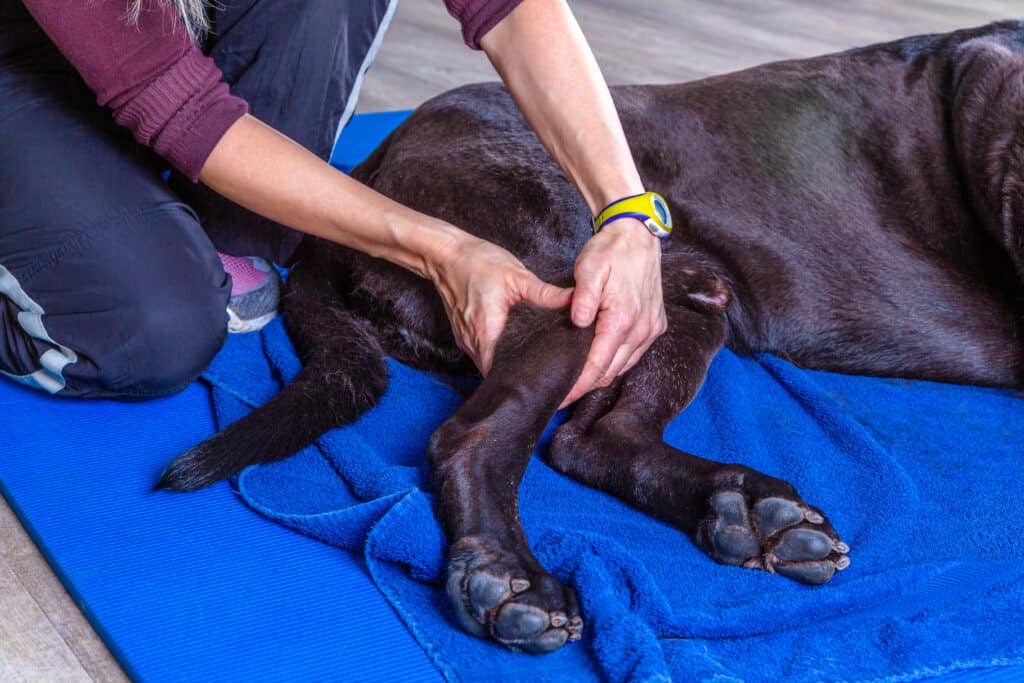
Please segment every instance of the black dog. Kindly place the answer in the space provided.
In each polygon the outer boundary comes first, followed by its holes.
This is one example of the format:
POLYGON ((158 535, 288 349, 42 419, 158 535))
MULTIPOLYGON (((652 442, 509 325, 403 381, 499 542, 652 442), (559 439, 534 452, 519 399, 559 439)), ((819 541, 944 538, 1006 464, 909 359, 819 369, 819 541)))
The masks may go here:
MULTIPOLYGON (((669 329, 626 376, 580 400, 545 455, 551 467, 679 527, 716 561, 774 572, 807 583, 823 583, 846 565, 848 549, 819 510, 807 504, 789 484, 739 465, 714 463, 668 447, 661 430, 695 397, 712 357, 724 343, 741 352, 770 351, 808 368, 998 386, 1022 386, 1021 285, 1024 280, 1024 24, 1013 22, 939 36, 918 37, 819 58, 779 63, 683 85, 615 88, 613 93, 644 183, 667 196, 679 227, 664 245, 663 269, 669 329)), ((498 349, 493 370, 460 410, 434 433, 429 450, 440 518, 452 545, 446 591, 465 630, 527 651, 546 652, 580 636, 582 623, 573 593, 550 577, 531 554, 518 521, 516 490, 535 442, 581 370, 593 333, 571 325, 567 312, 515 309, 498 349)), ((420 368, 456 373, 473 371, 454 343, 441 301, 430 285, 396 266, 309 238, 289 279, 283 314, 306 369, 272 402, 172 462, 160 484, 176 490, 195 490, 256 463, 287 457, 332 428, 353 420, 375 403, 387 386, 384 354, 420 368)), ((544 279, 569 284, 575 255, 590 236, 589 209, 541 147, 505 91, 499 85, 479 85, 452 91, 425 104, 353 173, 358 179, 409 206, 457 224, 509 249, 544 279)))

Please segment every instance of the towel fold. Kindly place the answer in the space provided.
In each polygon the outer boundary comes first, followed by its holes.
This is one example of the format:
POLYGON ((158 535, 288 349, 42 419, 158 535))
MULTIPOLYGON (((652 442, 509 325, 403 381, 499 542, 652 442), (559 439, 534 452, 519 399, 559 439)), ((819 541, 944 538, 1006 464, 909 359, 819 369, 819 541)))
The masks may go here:
MULTIPOLYGON (((425 454, 427 437, 461 402, 457 392, 428 375, 389 360, 390 386, 380 403, 353 425, 334 430, 293 458, 243 471, 235 484, 242 499, 260 513, 295 530, 364 556, 371 576, 442 673, 452 681, 492 680, 730 681, 909 680, 969 669, 1024 666, 1024 496, 1024 400, 1008 391, 806 371, 771 356, 744 358, 723 350, 714 361, 698 398, 666 429, 666 442, 710 459, 742 463, 791 482, 808 501, 824 510, 851 549, 852 566, 823 587, 807 587, 770 574, 714 564, 679 531, 554 472, 534 456, 520 490, 521 517, 536 556, 554 575, 576 589, 587 621, 583 639, 547 656, 516 654, 460 631, 443 592, 446 543, 433 511, 425 454)), ((221 428, 267 400, 298 372, 298 362, 279 320, 258 335, 232 336, 205 376, 213 386, 215 411, 221 428)), ((543 449, 561 415, 547 430, 539 448, 543 449)))

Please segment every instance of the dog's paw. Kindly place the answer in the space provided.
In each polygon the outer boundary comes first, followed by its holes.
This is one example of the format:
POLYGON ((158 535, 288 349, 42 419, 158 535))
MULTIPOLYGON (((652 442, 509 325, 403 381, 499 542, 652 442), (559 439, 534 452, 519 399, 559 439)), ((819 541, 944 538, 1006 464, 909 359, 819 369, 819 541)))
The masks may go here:
POLYGON ((512 553, 501 549, 496 542, 480 536, 470 536, 461 539, 453 545, 450 554, 446 590, 458 621, 465 630, 474 635, 495 640, 513 650, 535 653, 547 653, 558 649, 568 641, 578 640, 582 633, 583 623, 574 593, 545 572, 525 568, 530 564, 522 561, 512 553))
POLYGON ((718 489, 710 497, 708 513, 697 528, 696 541, 712 558, 721 563, 768 571, 807 584, 825 584, 835 573, 849 566, 849 546, 843 542, 822 513, 806 504, 787 483, 756 473, 751 473, 739 478, 740 487, 718 489), (753 488, 758 489, 760 495, 753 495, 741 484, 758 479, 753 488))

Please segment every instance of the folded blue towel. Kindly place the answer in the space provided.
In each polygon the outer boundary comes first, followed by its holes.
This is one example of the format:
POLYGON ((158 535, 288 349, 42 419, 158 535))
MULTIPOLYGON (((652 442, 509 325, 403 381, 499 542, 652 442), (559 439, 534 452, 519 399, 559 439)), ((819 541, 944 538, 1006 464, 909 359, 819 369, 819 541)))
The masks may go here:
MULTIPOLYGON (((668 443, 709 458, 742 463, 792 482, 808 501, 824 509, 851 548, 852 566, 823 587, 806 587, 769 574, 713 564, 678 531, 558 474, 534 457, 524 477, 520 498, 524 528, 538 557, 555 576, 576 588, 587 619, 584 639, 547 656, 515 654, 458 630, 443 591, 446 543, 433 512, 424 449, 430 433, 461 403, 446 383, 390 361, 390 386, 380 404, 351 426, 335 430, 292 459, 246 470, 236 482, 239 495, 258 512, 307 535, 364 555, 370 575, 448 680, 839 680, 907 680, 974 668, 1024 666, 1024 509, 1019 483, 1024 480, 1024 400, 1008 391, 804 371, 774 357, 743 358, 724 350, 715 360, 699 397, 665 432, 668 443)), ((267 400, 300 369, 282 325, 275 321, 260 335, 232 336, 207 373, 221 427, 267 400)))

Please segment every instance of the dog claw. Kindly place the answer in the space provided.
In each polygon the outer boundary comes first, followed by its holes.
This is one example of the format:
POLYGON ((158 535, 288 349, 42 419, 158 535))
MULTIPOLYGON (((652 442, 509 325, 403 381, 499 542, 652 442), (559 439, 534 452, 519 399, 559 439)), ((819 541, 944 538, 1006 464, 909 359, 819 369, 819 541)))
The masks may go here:
POLYGON ((804 516, 807 521, 813 524, 821 524, 825 521, 822 515, 812 510, 809 509, 804 511, 804 516))
POLYGON ((840 541, 833 546, 834 550, 839 553, 844 555, 850 551, 849 545, 844 542, 840 541))
POLYGON ((551 614, 550 620, 551 626, 556 627, 561 627, 565 625, 568 621, 567 617, 564 613, 560 612, 555 612, 551 614))
POLYGON ((511 589, 513 593, 518 594, 524 592, 530 588, 530 584, 529 580, 525 579, 518 578, 511 581, 511 589))
POLYGON ((850 558, 846 555, 842 555, 837 561, 835 566, 837 571, 841 571, 849 567, 851 562, 850 558))

